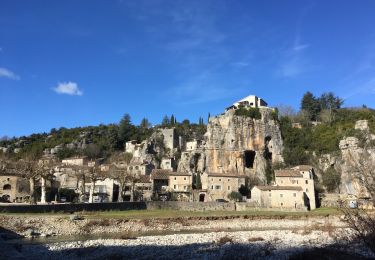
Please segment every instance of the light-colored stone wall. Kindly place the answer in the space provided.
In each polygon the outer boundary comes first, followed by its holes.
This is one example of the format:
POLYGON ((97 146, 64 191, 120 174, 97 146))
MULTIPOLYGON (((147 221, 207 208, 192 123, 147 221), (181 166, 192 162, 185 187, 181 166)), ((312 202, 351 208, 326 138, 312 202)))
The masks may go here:
POLYGON ((290 190, 262 190, 255 186, 251 191, 252 201, 256 201, 260 207, 269 207, 273 208, 277 207, 282 208, 300 208, 304 207, 304 196, 302 191, 290 190))
POLYGON ((191 191, 192 185, 192 176, 186 175, 170 175, 169 178, 169 187, 170 191, 177 192, 186 192, 191 191))
POLYGON ((316 208, 316 203, 315 190, 313 177, 313 173, 309 171, 300 171, 301 175, 302 173, 302 178, 294 177, 275 177, 275 179, 276 185, 283 186, 292 186, 301 187, 303 191, 306 195, 308 197, 310 205, 310 209, 312 210, 316 208))
POLYGON ((0 197, 8 197, 10 202, 24 202, 25 198, 29 197, 30 188, 29 183, 27 179, 16 176, 0 176, 0 197))
POLYGON ((218 199, 223 199, 228 200, 228 195, 232 192, 238 192, 241 185, 245 185, 245 177, 221 176, 211 176, 206 173, 203 173, 201 178, 202 186, 202 190, 207 190, 207 195, 204 201, 215 201, 218 199))
POLYGON ((87 165, 88 160, 86 159, 88 158, 67 158, 62 160, 62 164, 67 165, 73 165, 80 166, 87 165))

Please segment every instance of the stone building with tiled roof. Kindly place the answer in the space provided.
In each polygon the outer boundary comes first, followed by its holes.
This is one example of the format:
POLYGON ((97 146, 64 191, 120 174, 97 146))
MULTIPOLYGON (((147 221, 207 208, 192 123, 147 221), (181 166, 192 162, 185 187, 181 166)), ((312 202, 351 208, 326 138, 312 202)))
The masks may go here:
POLYGON ((271 186, 256 186, 251 190, 252 200, 255 200, 260 206, 265 207, 295 208, 306 207, 311 210, 316 209, 316 200, 314 182, 314 172, 312 167, 308 165, 300 165, 290 169, 276 170, 275 173, 275 185, 271 186))

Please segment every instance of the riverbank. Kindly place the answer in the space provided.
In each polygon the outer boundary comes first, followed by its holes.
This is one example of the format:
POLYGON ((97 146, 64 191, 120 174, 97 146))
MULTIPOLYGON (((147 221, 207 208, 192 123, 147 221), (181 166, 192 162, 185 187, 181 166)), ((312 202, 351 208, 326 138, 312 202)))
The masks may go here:
POLYGON ((373 256, 361 244, 348 246, 346 237, 350 232, 341 218, 335 211, 323 209, 312 214, 293 213, 289 214, 273 212, 207 212, 153 211, 82 213, 74 217, 64 214, 36 214, 22 215, 18 214, 0 215, 0 226, 15 236, 38 237, 34 239, 16 239, 3 241, 0 258, 38 259, 41 255, 46 259, 117 259, 125 258, 146 259, 238 259, 260 258, 283 259, 303 256, 303 254, 315 254, 323 250, 325 255, 333 254, 344 259, 351 259, 373 256))
POLYGON ((229 212, 225 211, 205 212, 191 212, 158 210, 150 211, 124 211, 94 212, 83 212, 76 215, 58 214, 4 214, 0 215, 0 226, 17 234, 28 237, 33 236, 60 236, 89 234, 142 232, 158 230, 172 231, 210 229, 250 229, 277 228, 282 229, 312 225, 316 227, 324 225, 329 221, 340 227, 345 224, 340 222, 338 213, 330 209, 323 209, 319 211, 308 213, 292 212, 294 213, 278 212, 266 212, 253 211, 245 212, 229 212))

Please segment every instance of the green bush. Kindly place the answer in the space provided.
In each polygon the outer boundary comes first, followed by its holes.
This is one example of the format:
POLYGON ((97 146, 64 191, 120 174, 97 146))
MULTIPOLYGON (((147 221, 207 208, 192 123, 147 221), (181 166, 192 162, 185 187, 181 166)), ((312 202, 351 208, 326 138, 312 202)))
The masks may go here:
POLYGON ((235 114, 236 116, 240 116, 249 117, 253 119, 261 119, 261 114, 259 108, 248 108, 241 106, 239 108, 235 110, 235 114))
POLYGON ((229 200, 238 201, 242 201, 242 197, 243 197, 241 194, 241 193, 233 191, 229 194, 228 193, 228 198, 229 200))
POLYGON ((322 178, 323 184, 326 188, 328 192, 335 192, 338 188, 341 182, 341 174, 336 171, 333 167, 330 167, 323 173, 322 178))

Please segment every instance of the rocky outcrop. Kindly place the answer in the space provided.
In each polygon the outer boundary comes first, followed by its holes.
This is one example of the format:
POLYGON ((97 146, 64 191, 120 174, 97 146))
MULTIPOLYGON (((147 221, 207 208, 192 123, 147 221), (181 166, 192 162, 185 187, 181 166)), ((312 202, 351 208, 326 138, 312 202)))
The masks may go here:
POLYGON ((283 143, 279 126, 277 122, 271 118, 272 108, 259 108, 262 116, 261 119, 257 120, 247 117, 235 115, 235 110, 230 110, 223 114, 210 118, 205 136, 204 145, 200 148, 189 152, 183 153, 178 169, 180 171, 196 169, 203 171, 214 173, 233 173, 241 175, 248 174, 246 175, 254 174, 263 180, 267 161, 268 159, 274 163, 283 161, 282 154, 283 143))
MULTIPOLYGON (((375 151, 374 147, 370 147, 366 146, 360 147, 358 138, 354 137, 348 137, 340 141, 340 145, 339 145, 341 152, 341 161, 339 167, 341 170, 341 178, 340 193, 348 194, 352 194, 356 195, 360 197, 368 197, 369 195, 366 189, 359 180, 367 174, 367 170, 370 170, 371 168, 375 168, 375 151)), ((366 135, 366 140, 370 140, 370 134, 362 133, 366 135)))

